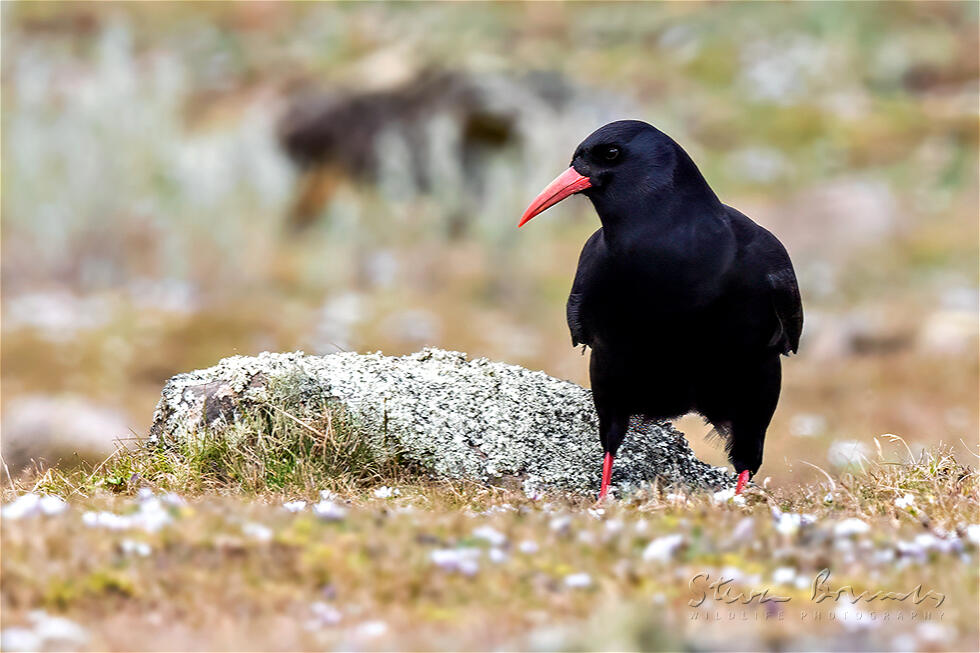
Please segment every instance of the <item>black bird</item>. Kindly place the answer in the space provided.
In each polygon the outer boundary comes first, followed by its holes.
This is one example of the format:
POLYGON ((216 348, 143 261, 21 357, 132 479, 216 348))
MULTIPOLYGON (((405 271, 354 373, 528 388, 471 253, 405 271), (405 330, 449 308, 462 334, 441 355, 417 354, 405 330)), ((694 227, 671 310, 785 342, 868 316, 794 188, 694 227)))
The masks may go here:
POLYGON ((590 199, 603 226, 585 243, 567 306, 567 320, 573 343, 591 347, 590 376, 605 454, 600 499, 607 495, 613 461, 633 414, 662 420, 697 411, 725 437, 728 456, 738 475, 737 493, 761 465, 765 434, 777 404, 781 382, 780 355, 797 352, 803 321, 801 299, 793 267, 785 248, 773 234, 718 199, 690 157, 673 139, 643 121, 615 121, 594 132, 576 148, 570 167, 556 179, 529 205, 518 226, 572 194, 581 193, 590 199))

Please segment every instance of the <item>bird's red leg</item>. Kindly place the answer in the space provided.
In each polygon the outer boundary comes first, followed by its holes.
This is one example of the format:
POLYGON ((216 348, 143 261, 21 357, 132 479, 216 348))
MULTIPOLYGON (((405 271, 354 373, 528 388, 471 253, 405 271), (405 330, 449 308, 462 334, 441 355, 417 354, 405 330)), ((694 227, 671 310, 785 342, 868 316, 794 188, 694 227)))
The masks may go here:
POLYGON ((604 458, 602 478, 599 500, 601 501, 606 498, 608 492, 608 488, 610 484, 612 467, 614 458, 612 454, 607 451, 604 458))
POLYGON ((749 478, 749 470, 743 470, 738 477, 735 493, 737 495, 741 494, 749 478))

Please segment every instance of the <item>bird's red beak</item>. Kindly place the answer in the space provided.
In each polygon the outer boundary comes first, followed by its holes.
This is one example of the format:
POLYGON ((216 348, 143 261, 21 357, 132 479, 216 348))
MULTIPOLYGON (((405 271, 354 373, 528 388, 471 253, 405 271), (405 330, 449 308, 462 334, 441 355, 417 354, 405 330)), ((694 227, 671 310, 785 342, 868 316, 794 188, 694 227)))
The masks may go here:
POLYGON ((540 213, 571 195, 591 187, 591 183, 588 177, 580 174, 572 167, 570 167, 549 184, 534 200, 525 211, 518 225, 519 228, 540 213))

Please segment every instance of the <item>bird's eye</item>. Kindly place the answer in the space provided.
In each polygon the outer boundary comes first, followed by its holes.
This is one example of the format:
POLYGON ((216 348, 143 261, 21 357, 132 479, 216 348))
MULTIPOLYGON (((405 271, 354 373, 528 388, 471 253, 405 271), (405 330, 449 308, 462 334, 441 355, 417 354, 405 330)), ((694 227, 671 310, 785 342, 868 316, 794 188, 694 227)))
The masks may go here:
POLYGON ((601 152, 601 157, 607 161, 611 161, 615 160, 619 157, 620 153, 620 149, 615 146, 606 146, 601 152))

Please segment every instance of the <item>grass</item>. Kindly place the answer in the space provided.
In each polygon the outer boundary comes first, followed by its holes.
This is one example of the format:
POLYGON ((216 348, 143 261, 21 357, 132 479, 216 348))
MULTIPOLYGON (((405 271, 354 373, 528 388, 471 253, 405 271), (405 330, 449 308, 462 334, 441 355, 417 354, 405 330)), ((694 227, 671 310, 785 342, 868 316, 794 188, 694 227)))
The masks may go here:
POLYGON ((246 438, 238 455, 211 443, 199 450, 121 450, 101 467, 83 471, 47 470, 41 478, 24 477, 3 491, 5 503, 27 490, 64 495, 71 506, 60 515, 3 519, 3 627, 28 622, 31 609, 68 617, 88 631, 83 645, 95 649, 198 648, 224 650, 340 648, 477 650, 545 648, 648 650, 802 648, 965 650, 976 643, 978 480, 976 472, 957 463, 947 448, 912 455, 901 440, 882 439, 879 455, 854 474, 827 477, 823 484, 752 489, 742 504, 705 494, 677 496, 650 489, 597 509, 591 497, 555 494, 534 500, 507 490, 474 483, 437 481, 366 456, 344 467, 319 453, 284 474, 276 466, 294 460, 270 444, 357 450, 355 434, 338 428, 334 419, 267 415, 267 429, 278 439, 246 438), (323 519, 308 507, 289 513, 281 504, 291 500, 317 501, 323 488, 334 488, 327 501, 347 514, 323 519), (935 593, 921 603, 848 600, 865 592, 909 592, 918 585, 935 593), (121 530, 91 525, 83 513, 104 511, 136 519, 121 530), (823 568, 829 571, 820 593, 849 586, 840 600, 813 601, 814 579, 823 568), (778 603, 744 599, 763 588, 790 601, 778 603), (715 594, 708 582, 733 578, 715 594), (374 493, 379 486, 397 487, 398 493, 374 493), (706 599, 697 609, 688 604, 704 594, 706 599), (679 537, 674 547, 660 538, 679 537))
POLYGON ((34 489, 45 493, 70 496, 93 494, 104 488, 116 493, 129 493, 142 486, 166 492, 235 494, 257 496, 273 493, 313 496, 323 490, 350 492, 359 487, 375 485, 383 481, 403 483, 422 472, 403 461, 399 451, 386 441, 366 435, 340 406, 326 400, 317 403, 301 399, 299 386, 288 379, 278 379, 270 384, 268 399, 262 403, 236 406, 237 417, 232 427, 218 434, 205 430, 174 442, 164 441, 157 445, 147 445, 141 441, 119 441, 115 452, 98 466, 63 469, 55 466, 38 473, 34 489))

